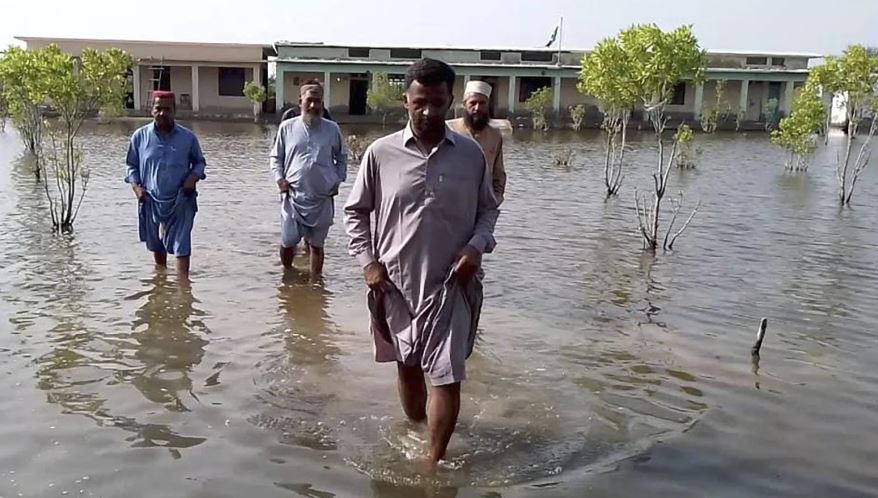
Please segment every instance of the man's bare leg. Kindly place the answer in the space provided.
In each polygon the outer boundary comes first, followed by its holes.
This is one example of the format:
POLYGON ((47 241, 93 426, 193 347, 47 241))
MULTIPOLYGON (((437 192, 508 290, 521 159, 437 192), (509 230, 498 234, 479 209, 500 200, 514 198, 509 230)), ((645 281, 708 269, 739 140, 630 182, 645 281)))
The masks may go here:
POLYGON ((178 256, 176 259, 176 269, 178 277, 184 277, 188 278, 190 270, 190 256, 178 256))
POLYGON ((167 267, 167 252, 153 252, 154 261, 157 267, 167 267))
POLYGON ((427 401, 427 390, 423 372, 419 367, 406 367, 401 363, 397 363, 398 367, 398 391, 403 409, 408 418, 414 422, 423 422, 427 417, 426 409, 427 401))
POLYGON ((288 269, 293 267, 293 261, 295 254, 295 246, 291 247, 285 247, 281 246, 279 252, 281 261, 284 267, 288 269))
POLYGON ((305 246, 310 248, 310 258, 311 278, 317 279, 321 277, 324 263, 324 252, 323 248, 307 245, 305 246))
POLYGON ((446 450, 456 425, 460 408, 460 382, 441 386, 433 386, 429 395, 428 414, 429 447, 428 462, 435 467, 441 459, 445 457, 446 450))

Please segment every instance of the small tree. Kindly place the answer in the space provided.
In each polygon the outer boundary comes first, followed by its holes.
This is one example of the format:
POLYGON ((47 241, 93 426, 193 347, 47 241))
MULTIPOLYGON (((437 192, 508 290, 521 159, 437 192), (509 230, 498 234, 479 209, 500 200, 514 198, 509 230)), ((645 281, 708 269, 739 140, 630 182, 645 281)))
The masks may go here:
MULTIPOLYGON (((635 94, 643 106, 653 126, 658 147, 657 165, 653 176, 655 186, 651 209, 644 197, 642 208, 640 196, 635 190, 635 207, 645 248, 655 250, 658 246, 661 203, 666 191, 669 173, 677 152, 678 142, 674 139, 669 158, 665 158, 663 134, 667 123, 663 108, 671 98, 675 87, 679 81, 686 79, 696 83, 703 82, 706 63, 706 54, 700 47, 689 25, 683 26, 667 33, 654 25, 639 25, 622 31, 619 36, 623 50, 633 66, 635 94)), ((663 247, 669 250, 676 239, 688 225, 698 209, 697 205, 688 220, 672 239, 665 235, 663 247)), ((673 201, 674 211, 668 230, 669 234, 682 202, 682 192, 680 198, 673 201)))
POLYGON ((592 52, 583 57, 582 66, 577 87, 580 92, 592 96, 598 101, 603 117, 602 128, 607 132, 604 177, 608 197, 617 194, 624 178, 623 169, 628 125, 631 114, 638 100, 633 61, 623 47, 618 37, 601 40, 592 52))
POLYGON ((584 120, 586 115, 586 108, 583 104, 579 104, 574 106, 570 106, 568 109, 571 118, 572 124, 572 128, 576 131, 580 131, 583 125, 584 120))
POLYGON ((77 135, 86 119, 100 111, 119 112, 124 105, 127 82, 126 72, 133 62, 132 58, 121 50, 112 48, 101 52, 90 49, 84 49, 79 60, 63 52, 54 44, 35 52, 35 70, 37 74, 38 94, 59 116, 58 121, 48 124, 49 146, 42 158, 46 168, 46 180, 44 184, 54 230, 67 233, 71 232, 87 189, 90 176, 89 168, 82 161, 82 148, 76 142, 77 135), (50 189, 49 184, 54 182, 55 193, 50 189))
POLYGON ((702 130, 706 133, 715 133, 720 123, 725 121, 729 116, 731 112, 731 105, 724 101, 726 80, 719 80, 715 82, 715 99, 712 105, 702 109, 700 117, 700 123, 702 130))
POLYGON ((778 99, 774 98, 770 98, 766 103, 763 109, 762 117, 765 131, 770 132, 775 129, 779 121, 778 109, 779 103, 778 99))
MULTIPOLYGON (((42 142, 43 120, 42 105, 43 101, 37 62, 38 55, 34 52, 25 50, 19 47, 10 46, 0 61, 0 79, 3 83, 2 88, 2 96, 5 101, 10 116, 24 143, 26 150, 37 156, 42 142)), ((38 159, 34 173, 38 182, 41 177, 41 164, 38 159)))
POLYGON ((693 132, 689 125, 684 123, 678 129, 674 136, 674 140, 678 143, 678 152, 676 160, 677 167, 683 169, 694 169, 695 167, 694 154, 692 148, 692 144, 694 137, 693 132))
POLYGON ((533 92, 524 103, 524 107, 531 115, 534 129, 545 131, 549 130, 549 125, 547 117, 553 98, 553 93, 551 87, 543 87, 533 92))
POLYGON ((386 118, 394 109, 400 107, 404 91, 401 87, 390 82, 389 76, 384 73, 375 73, 372 87, 367 91, 367 105, 375 112, 381 115, 382 122, 382 126, 386 126, 386 118))
POLYGON ((9 113, 8 106, 4 95, 3 88, 3 83, 0 79, 0 133, 5 132, 5 128, 9 113))
POLYGON ((847 125, 847 139, 844 153, 837 163, 838 196, 841 205, 849 205, 858 178, 868 164, 871 154, 870 142, 878 126, 878 99, 875 94, 878 81, 878 56, 872 53, 862 45, 854 45, 847 48, 841 57, 828 57, 826 63, 827 68, 818 71, 818 78, 841 98, 845 109, 847 125), (871 113, 871 123, 857 155, 851 165, 852 143, 858 133, 862 121, 871 113))
POLYGON ((262 108, 262 104, 267 100, 267 93, 264 87, 254 81, 250 81, 245 84, 243 91, 244 94, 253 106, 254 122, 259 122, 259 118, 262 108))
POLYGON ((799 89, 794 98, 792 111, 789 117, 781 119, 778 129, 774 130, 771 135, 771 142, 785 150, 786 154, 785 165, 786 169, 794 171, 803 171, 807 169, 809 159, 816 147, 814 136, 823 125, 826 112, 822 101, 815 88, 810 83, 803 88, 799 89))

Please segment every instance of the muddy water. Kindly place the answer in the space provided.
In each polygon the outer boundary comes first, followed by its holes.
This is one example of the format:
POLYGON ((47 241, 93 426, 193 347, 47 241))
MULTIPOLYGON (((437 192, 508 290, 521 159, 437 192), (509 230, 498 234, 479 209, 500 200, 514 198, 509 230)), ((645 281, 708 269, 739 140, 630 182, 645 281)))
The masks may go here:
MULTIPOLYGON (((312 284, 303 274, 283 274, 276 261, 276 197, 267 170, 266 151, 274 130, 241 124, 194 123, 209 163, 208 180, 201 185, 190 286, 153 269, 144 248, 136 240, 136 206, 121 180, 126 139, 137 123, 90 126, 83 138, 93 180, 73 239, 49 235, 45 204, 11 131, 0 137, 0 496, 356 496, 699 496, 869 496, 878 490, 878 372, 878 306, 878 166, 860 180, 853 209, 839 210, 834 201, 833 149, 819 156, 807 174, 783 173, 782 157, 761 134, 699 137, 697 169, 672 173, 670 191, 685 190, 688 203, 702 201, 702 209, 674 252, 650 256, 641 252, 632 203, 633 188, 648 189, 653 148, 648 138, 632 140, 631 164, 621 198, 605 202, 601 191, 602 145, 597 134, 513 135, 505 148, 510 187, 498 227, 498 250, 486 260, 487 296, 480 335, 464 389, 461 421, 447 461, 434 480, 416 474, 409 459, 424 449, 425 433, 404 421, 395 396, 393 367, 371 363, 360 274, 345 253, 345 239, 339 225, 330 233, 324 283, 312 284), (771 321, 760 365, 751 364, 749 349, 760 317, 771 321), (577 151, 570 166, 555 166, 552 157, 571 146, 577 151)), ((353 133, 373 137, 381 131, 357 129, 353 133)))

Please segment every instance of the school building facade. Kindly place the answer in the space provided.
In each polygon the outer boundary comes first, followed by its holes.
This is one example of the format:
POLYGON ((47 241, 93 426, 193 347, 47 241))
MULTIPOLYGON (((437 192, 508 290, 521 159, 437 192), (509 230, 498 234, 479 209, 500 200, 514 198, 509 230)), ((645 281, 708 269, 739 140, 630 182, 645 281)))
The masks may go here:
MULTIPOLYGON (((277 55, 275 89, 277 111, 297 100, 299 85, 310 79, 317 79, 324 83, 325 91, 324 99, 334 117, 362 116, 370 113, 365 99, 376 74, 385 72, 391 81, 401 84, 406 67, 421 57, 435 58, 449 63, 458 74, 454 89, 456 103, 460 104, 465 83, 472 78, 492 84, 491 106, 495 117, 515 118, 523 113, 523 104, 534 90, 548 86, 553 89, 553 111, 557 117, 565 117, 569 107, 583 104, 591 115, 598 114, 596 100, 577 91, 582 58, 588 51, 547 49, 406 47, 336 45, 317 43, 276 42, 274 46, 277 55)), ((742 109, 742 121, 758 122, 770 111, 786 116, 791 109, 794 92, 807 78, 809 61, 820 56, 814 54, 730 52, 710 52, 705 83, 680 82, 666 111, 673 117, 697 121, 705 105, 714 106, 718 82, 723 81, 723 106, 734 116, 742 109)))
POLYGON ((251 81, 267 86, 268 80, 268 59, 275 56, 273 46, 264 44, 207 43, 182 42, 62 38, 33 37, 20 36, 15 38, 25 43, 28 49, 38 50, 52 44, 58 45, 62 52, 78 57, 85 48, 100 50, 115 48, 122 49, 134 58, 135 64, 129 72, 129 88, 126 106, 130 115, 145 115, 149 113, 152 92, 160 90, 174 91, 177 102, 178 113, 184 116, 225 117, 235 116, 252 117, 253 106, 243 94, 244 83, 251 81))

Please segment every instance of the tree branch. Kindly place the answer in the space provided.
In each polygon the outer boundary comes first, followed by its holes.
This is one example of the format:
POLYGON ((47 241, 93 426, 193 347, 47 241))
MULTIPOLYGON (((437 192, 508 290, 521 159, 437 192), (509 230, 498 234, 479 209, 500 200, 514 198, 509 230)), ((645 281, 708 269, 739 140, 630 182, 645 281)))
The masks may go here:
POLYGON ((677 239, 685 230, 690 224, 692 220, 697 213, 700 207, 701 202, 699 201, 686 221, 680 229, 671 239, 668 245, 667 249, 672 251, 674 243, 677 239))

